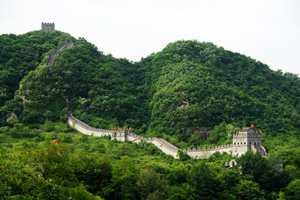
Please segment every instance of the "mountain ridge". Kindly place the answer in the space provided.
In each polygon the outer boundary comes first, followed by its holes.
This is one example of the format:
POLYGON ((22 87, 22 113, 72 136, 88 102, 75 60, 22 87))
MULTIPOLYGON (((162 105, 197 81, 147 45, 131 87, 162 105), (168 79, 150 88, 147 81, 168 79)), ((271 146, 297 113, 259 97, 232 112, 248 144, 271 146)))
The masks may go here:
MULTIPOLYGON (((274 72, 268 66, 243 55, 226 50, 211 43, 199 42, 194 40, 173 42, 169 44, 161 51, 144 58, 139 62, 133 63, 125 59, 116 59, 109 55, 105 55, 92 44, 81 38, 77 40, 68 34, 59 32, 55 33, 38 31, 25 34, 19 37, 29 38, 48 38, 45 44, 52 48, 50 41, 61 41, 55 44, 64 42, 67 37, 76 42, 76 46, 60 52, 56 55, 56 64, 50 68, 44 66, 44 62, 28 73, 20 82, 22 86, 19 90, 20 94, 30 101, 22 105, 17 97, 2 100, 1 117, 1 123, 6 124, 6 116, 10 113, 15 113, 22 122, 29 124, 41 123, 45 120, 57 121, 66 119, 63 110, 66 105, 66 97, 70 102, 71 110, 75 116, 92 126, 105 128, 123 126, 136 127, 137 132, 152 137, 164 137, 169 140, 174 140, 177 145, 182 141, 180 146, 195 145, 200 142, 197 133, 185 131, 187 127, 208 126, 220 128, 221 133, 213 133, 217 139, 208 139, 221 144, 231 143, 227 134, 251 123, 257 124, 257 129, 262 129, 270 135, 290 134, 299 136, 300 89, 299 76, 288 73, 284 74, 280 71, 274 72)), ((7 38, 17 38, 18 36, 1 35, 1 41, 7 38)), ((45 51, 42 60, 46 60, 47 56, 45 51)))

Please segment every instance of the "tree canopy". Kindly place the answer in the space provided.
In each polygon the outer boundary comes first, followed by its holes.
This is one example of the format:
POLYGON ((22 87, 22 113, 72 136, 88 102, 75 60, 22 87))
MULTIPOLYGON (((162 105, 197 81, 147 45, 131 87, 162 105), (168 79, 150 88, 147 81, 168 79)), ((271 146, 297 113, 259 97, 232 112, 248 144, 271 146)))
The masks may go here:
POLYGON ((175 199, 292 199, 299 196, 300 163, 299 150, 300 116, 300 84, 298 75, 271 70, 267 65, 246 56, 226 50, 211 43, 189 40, 170 43, 161 51, 150 55, 137 62, 132 62, 124 58, 115 58, 111 55, 106 55, 95 46, 82 38, 75 39, 71 35, 58 31, 34 31, 22 35, 6 34, 0 36, 0 199, 175 199), (88 137, 77 133, 65 123, 67 119, 66 107, 78 118, 93 127, 108 129, 112 127, 132 127, 137 134, 153 137, 162 137, 181 148, 190 148, 201 145, 217 145, 230 144, 233 133, 253 123, 256 131, 261 132, 264 145, 268 151, 269 156, 265 158, 260 155, 249 152, 237 158, 229 154, 216 153, 206 160, 196 160, 179 151, 180 159, 176 160, 160 151, 154 145, 143 142, 139 144, 123 143, 105 138, 88 137), (74 41, 75 46, 56 52, 54 66, 45 65, 50 52, 55 50, 66 41, 74 41), (224 163, 236 158, 238 165, 233 169, 224 169, 224 163), (201 131, 203 127, 210 131, 204 135, 201 131))

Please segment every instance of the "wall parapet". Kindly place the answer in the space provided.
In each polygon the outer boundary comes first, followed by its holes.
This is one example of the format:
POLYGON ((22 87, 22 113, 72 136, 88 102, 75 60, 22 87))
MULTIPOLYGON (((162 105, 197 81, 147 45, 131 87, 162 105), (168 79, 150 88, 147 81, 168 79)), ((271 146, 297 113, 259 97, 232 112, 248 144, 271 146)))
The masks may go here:
POLYGON ((92 127, 88 125, 80 120, 76 118, 70 113, 68 113, 69 120, 73 123, 75 122, 76 124, 77 125, 87 130, 97 132, 115 133, 117 134, 120 133, 129 132, 130 134, 131 130, 117 130, 101 129, 92 127))
POLYGON ((238 134, 233 134, 233 138, 239 138, 246 137, 257 138, 261 138, 261 134, 257 133, 240 133, 238 134))
POLYGON ((176 154, 179 148, 165 140, 161 138, 157 138, 155 137, 149 138, 141 136, 132 132, 127 135, 130 136, 131 136, 137 139, 142 140, 147 142, 151 142, 155 141, 162 145, 164 147, 171 151, 176 152, 176 154))
POLYGON ((226 144, 228 145, 224 145, 212 147, 199 147, 186 149, 182 149, 183 152, 194 152, 209 151, 216 151, 224 149, 232 148, 233 146, 233 144, 226 144))

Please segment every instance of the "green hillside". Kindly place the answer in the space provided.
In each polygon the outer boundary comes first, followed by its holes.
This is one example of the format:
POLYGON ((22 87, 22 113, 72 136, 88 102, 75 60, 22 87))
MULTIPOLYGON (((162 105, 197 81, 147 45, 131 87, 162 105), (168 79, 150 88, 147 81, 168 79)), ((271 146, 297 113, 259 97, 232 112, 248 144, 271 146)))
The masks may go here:
POLYGON ((23 77, 27 75, 30 70, 34 70, 41 62, 45 55, 47 55, 50 51, 55 49, 66 40, 73 40, 75 39, 68 34, 57 31, 53 32, 33 31, 22 35, 6 34, 0 36, 0 90, 1 88, 0 97, 0 106, 3 106, 4 102, 13 98, 15 91, 19 88, 19 84, 23 77))
MULTIPOLYGON (((53 40, 67 41, 71 39, 75 42, 75 46, 60 52, 55 56, 55 66, 46 66, 45 63, 48 57, 49 50, 38 58, 43 61, 41 63, 36 61, 36 66, 29 68, 33 70, 24 74, 23 80, 15 80, 14 93, 16 90, 15 99, 7 101, 5 105, 1 110, 2 117, 1 120, 2 124, 6 124, 6 118, 12 113, 16 114, 23 123, 30 124, 42 123, 46 120, 56 121, 60 119, 62 111, 66 106, 66 101, 69 101, 72 109, 82 113, 82 118, 88 120, 93 119, 93 126, 106 128, 111 124, 118 125, 119 121, 123 124, 128 123, 138 126, 140 117, 135 114, 139 106, 136 84, 137 85, 135 70, 136 66, 125 59, 116 59, 111 56, 105 56, 93 45, 87 42, 82 38, 75 40, 62 33, 60 37, 56 38, 57 34, 38 31, 31 33, 39 37, 39 33, 53 40), (20 90, 16 91, 19 87, 20 84, 20 90), (24 110, 22 105, 24 103, 24 110), (22 97, 23 101, 19 98, 22 97)), ((56 48, 60 45, 57 43, 51 45, 56 48)), ((10 81, 10 76, 2 80, 10 81)), ((16 68, 16 73, 19 73, 21 69, 16 68)), ((10 94, 11 99, 14 96, 10 94)))
POLYGON ((239 127, 244 126, 248 126, 252 123, 256 124, 256 128, 264 131, 273 136, 282 134, 299 135, 300 119, 300 80, 298 76, 288 73, 283 74, 281 71, 274 72, 266 65, 245 56, 225 50, 210 43, 200 43, 196 41, 180 41, 169 44, 161 51, 142 60, 139 64, 145 71, 144 87, 146 90, 145 95, 147 95, 151 114, 148 133, 157 136, 165 133, 177 136, 181 139, 185 137, 187 133, 181 136, 186 127, 194 127, 199 126, 210 127, 214 127, 222 123, 229 124, 239 127))
MULTIPOLYGON (((299 135, 300 119, 300 85, 299 76, 292 74, 272 71, 268 66, 243 55, 226 50, 211 43, 192 41, 179 41, 169 44, 162 50, 143 59, 137 63, 133 63, 125 59, 116 59, 109 55, 105 55, 93 45, 82 38, 76 40, 67 34, 59 32, 49 32, 35 31, 20 36, 8 35, 1 36, 2 49, 11 48, 18 56, 14 57, 1 53, 2 67, 2 93, 1 124, 7 124, 6 119, 13 113, 25 124, 35 124, 42 123, 46 120, 57 121, 65 119, 64 110, 68 102, 74 115, 94 127, 102 128, 119 127, 134 127, 137 133, 151 136, 164 137, 183 147, 192 146, 198 144, 196 133, 187 130, 192 127, 214 127, 218 126, 225 131, 225 126, 230 127, 231 135, 238 128, 254 123, 258 129, 272 136, 281 135, 299 135), (55 66, 48 66, 44 64, 50 49, 54 49, 67 40, 75 41, 75 46, 61 51, 55 56, 55 66), (20 48, 12 48, 21 44, 20 48), (28 54, 34 56, 28 58, 28 54)), ((219 136, 212 135, 210 141, 215 143, 223 138, 219 144, 230 143, 229 139, 224 139, 224 133, 219 136)))
POLYGON ((135 63, 125 59, 117 59, 110 55, 105 55, 94 45, 82 38, 76 39, 66 33, 55 31, 35 31, 20 35, 6 34, 0 36, 0 199, 166 199, 170 200, 185 199, 300 199, 300 151, 299 147, 300 121, 300 81, 297 75, 271 70, 268 66, 243 55, 226 50, 211 43, 192 41, 179 41, 169 44, 160 52, 154 53, 135 63), (123 143, 104 137, 90 137, 76 132, 66 124, 67 116, 65 112, 66 106, 78 118, 93 127, 108 129, 112 127, 133 127, 135 133, 147 136, 162 137, 181 148, 192 148, 196 146, 221 145, 231 143, 233 133, 253 123, 257 131, 262 131, 263 144, 268 152, 268 157, 263 157, 250 151, 238 158, 229 154, 217 152, 207 159, 201 160, 191 159, 183 152, 178 160, 166 155, 152 144, 144 142, 137 144, 127 142, 123 143), (45 65, 50 53, 67 41, 72 41, 75 45, 56 53, 54 66, 45 65), (237 166, 232 169, 224 169, 225 162, 231 161, 236 158, 237 166), (207 139, 198 132, 201 127, 205 127, 212 131, 207 139))

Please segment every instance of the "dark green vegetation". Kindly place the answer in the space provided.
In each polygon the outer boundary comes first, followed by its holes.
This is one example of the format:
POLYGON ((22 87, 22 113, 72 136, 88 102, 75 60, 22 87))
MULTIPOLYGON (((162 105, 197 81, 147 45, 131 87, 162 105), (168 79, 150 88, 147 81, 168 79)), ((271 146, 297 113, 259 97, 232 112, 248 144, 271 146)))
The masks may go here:
POLYGON ((168 199, 172 200, 201 199, 274 199, 278 198, 285 199, 299 199, 300 161, 299 141, 294 140, 289 143, 285 142, 273 149, 271 153, 266 159, 259 154, 254 154, 250 151, 236 160, 241 168, 225 169, 221 167, 233 158, 232 155, 216 153, 206 160, 186 159, 176 159, 166 155, 152 144, 148 143, 135 144, 127 142, 120 142, 106 138, 92 137, 73 132, 71 128, 60 122, 52 123, 48 121, 37 130, 28 128, 22 124, 14 123, 13 128, 5 127, 0 128, 0 199, 70 199, 123 199, 168 199), (55 141, 60 142, 56 147, 55 141))
POLYGON ((288 199, 299 194, 299 183, 300 151, 298 142, 300 131, 300 81, 297 75, 270 70, 266 65, 245 56, 225 50, 210 43, 202 43, 195 41, 180 41, 169 44, 160 52, 151 55, 136 63, 123 59, 117 59, 109 55, 105 55, 93 45, 82 38, 76 39, 65 33, 57 31, 49 32, 35 31, 20 35, 0 35, 0 138, 1 146, 6 148, 1 151, 1 165, 0 196, 21 195, 18 199, 26 198, 55 199, 71 197, 75 199, 93 199, 97 195, 108 199, 253 199, 253 197, 271 199, 288 199), (94 127, 104 128, 117 127, 134 127, 136 133, 148 136, 163 137, 179 147, 183 148, 201 145, 219 145, 231 143, 232 133, 254 122, 257 131, 263 130, 263 144, 269 153, 268 159, 249 153, 237 160, 242 167, 243 175, 239 175, 237 170, 224 170, 219 167, 231 159, 229 155, 215 155, 204 161, 187 159, 183 154, 179 161, 164 155, 155 148, 148 144, 143 147, 128 143, 124 144, 99 138, 91 138, 67 133, 69 128, 62 124, 66 122, 67 117, 64 110, 67 105, 76 117, 94 127), (55 56, 55 66, 45 66, 48 54, 66 41, 75 41, 75 46, 61 51, 55 56), (207 140, 188 127, 214 127, 207 140), (53 140, 65 141, 66 145, 53 146, 53 140), (58 148, 65 148, 59 150, 66 154, 57 154, 58 148), (280 172, 280 163, 284 165, 280 172))
POLYGON ((201 43, 194 41, 179 41, 168 45, 163 51, 150 56, 139 63, 145 71, 145 87, 147 90, 151 114, 148 133, 159 136, 163 133, 177 136, 181 141, 190 135, 182 134, 185 127, 206 126, 213 127, 219 125, 223 122, 226 124, 232 124, 236 127, 249 126, 251 122, 257 125, 256 127, 273 136, 284 134, 299 136, 300 118, 300 84, 299 77, 295 75, 287 73, 283 75, 280 71, 275 72, 271 70, 267 66, 248 57, 219 48, 210 43, 201 43), (181 110, 179 106, 185 106, 181 110))
POLYGON ((3 106, 4 102, 13 98, 15 93, 19 87, 20 81, 28 74, 30 70, 34 70, 41 62, 43 59, 42 63, 46 63, 45 56, 48 56, 49 52, 55 50, 59 46, 64 43, 65 40, 74 40, 74 38, 67 34, 59 32, 50 32, 46 34, 40 31, 34 31, 36 32, 31 32, 22 35, 6 34, 0 36, 0 102, 0 106, 3 106))

